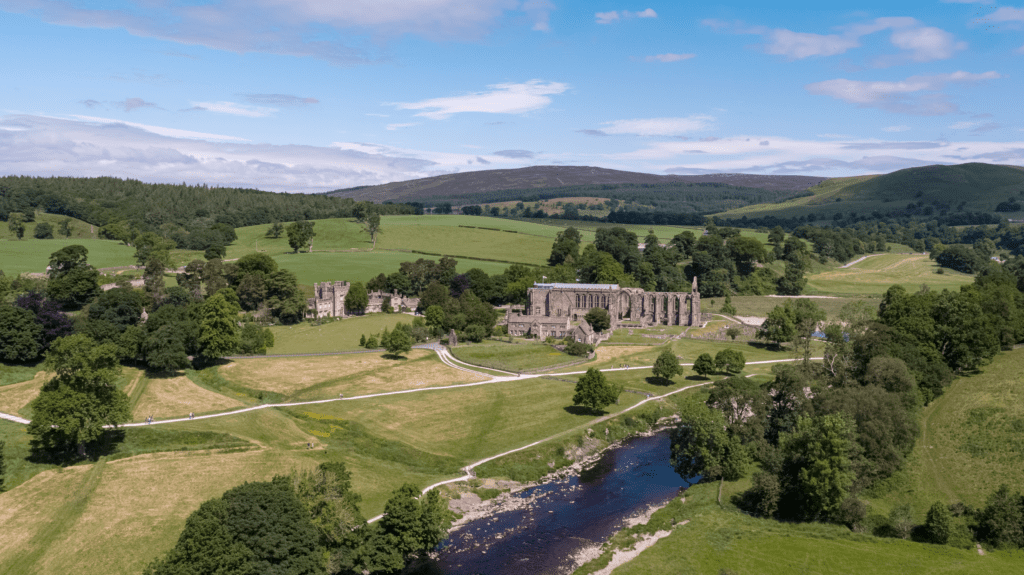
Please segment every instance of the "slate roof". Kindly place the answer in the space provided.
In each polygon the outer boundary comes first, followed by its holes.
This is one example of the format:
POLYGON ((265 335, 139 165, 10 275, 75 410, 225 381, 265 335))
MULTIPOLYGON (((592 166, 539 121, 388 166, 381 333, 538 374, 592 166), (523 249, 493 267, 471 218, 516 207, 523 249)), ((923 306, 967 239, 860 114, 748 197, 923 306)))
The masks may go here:
POLYGON ((578 327, 583 331, 585 335, 592 335, 594 332, 592 328, 589 324, 585 319, 581 319, 578 327))
POLYGON ((619 289, 619 284, 583 284, 561 283, 537 283, 535 282, 533 287, 541 289, 562 289, 585 290, 614 290, 619 289))

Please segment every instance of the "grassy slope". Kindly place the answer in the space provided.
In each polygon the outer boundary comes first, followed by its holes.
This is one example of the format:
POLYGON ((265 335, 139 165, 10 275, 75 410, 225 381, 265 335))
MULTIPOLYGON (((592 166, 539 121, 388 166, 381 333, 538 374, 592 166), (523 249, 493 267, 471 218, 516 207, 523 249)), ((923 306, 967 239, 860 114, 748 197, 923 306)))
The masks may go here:
POLYGON ((76 244, 85 246, 88 251, 88 262, 96 268, 135 265, 134 249, 112 240, 65 238, 42 240, 27 237, 23 240, 0 240, 0 268, 9 276, 25 273, 44 273, 51 254, 68 245, 76 244))
MULTIPOLYGON (((64 218, 64 216, 36 211, 35 216, 35 221, 25 223, 26 228, 24 236, 25 239, 34 239, 34 232, 37 225, 42 222, 46 222, 51 224, 55 238, 65 239, 58 231, 58 225, 64 218)), ((72 218, 72 234, 69 239, 99 239, 97 232, 98 228, 76 218, 72 218)), ((0 228, 0 239, 7 240, 15 240, 15 237, 5 223, 0 228)))
POLYGON ((936 273, 940 268, 928 256, 917 254, 883 254, 870 257, 847 268, 832 268, 808 275, 805 294, 822 294, 856 296, 881 295, 892 285, 900 284, 912 292, 917 291, 923 284, 934 290, 948 289, 958 290, 961 285, 973 282, 973 276, 945 269, 942 274, 936 273))
MULTIPOLYGON (((760 575, 801 573, 862 575, 900 573, 1007 573, 1019 571, 1022 553, 996 552, 982 557, 970 551, 852 533, 844 527, 815 524, 790 524, 750 517, 738 512, 728 502, 730 496, 747 488, 747 481, 726 483, 723 495, 724 510, 716 503, 718 483, 694 486, 687 490, 685 503, 677 500, 655 514, 647 528, 634 528, 631 532, 645 532, 659 529, 672 530, 671 535, 662 539, 628 563, 615 569, 615 575, 712 574, 760 575), (671 527, 673 519, 688 524, 671 527)), ((575 571, 579 575, 592 573, 607 563, 608 555, 575 571)), ((617 541, 624 542, 625 532, 617 541)))
POLYGON ((318 353, 360 350, 359 341, 361 335, 379 335, 385 328, 392 330, 397 323, 411 324, 413 317, 401 314, 371 314, 334 321, 326 321, 320 325, 305 323, 288 326, 274 326, 270 328, 275 335, 275 346, 268 349, 268 354, 285 354, 318 353))
POLYGON ((815 195, 776 204, 764 204, 747 206, 716 215, 726 218, 773 216, 791 218, 813 213, 828 221, 836 212, 866 214, 876 210, 882 212, 903 209, 911 202, 943 203, 954 208, 964 201, 964 210, 993 213, 997 203, 1019 194, 1024 188, 1024 172, 1016 167, 973 163, 954 166, 930 166, 906 169, 883 175, 832 179, 810 189, 815 195))
MULTIPOLYGON (((401 262, 414 261, 421 258, 435 260, 439 258, 409 253, 377 251, 374 252, 281 254, 273 257, 281 267, 289 270, 296 274, 299 283, 311 286, 316 282, 341 280, 366 282, 381 273, 388 274, 398 271, 401 262)), ((479 268, 491 275, 503 273, 509 264, 465 259, 460 259, 456 270, 463 272, 473 268, 479 268)))
MULTIPOLYGON (((516 220, 460 215, 427 215, 423 216, 386 216, 382 218, 382 231, 377 240, 376 251, 410 250, 451 255, 455 257, 497 259, 542 265, 550 253, 551 243, 560 228, 516 220), (480 228, 492 228, 517 232, 511 233, 480 228)), ((313 251, 370 250, 373 246, 368 235, 359 223, 349 219, 316 220, 313 251)), ((237 228, 238 240, 228 247, 227 258, 234 258, 258 250, 266 252, 275 257, 292 251, 285 234, 275 239, 265 237, 269 224, 237 228)), ((404 257, 415 259, 420 256, 410 254, 404 257)))
POLYGON ((1024 490, 1024 402, 1024 375, 1021 370, 1024 360, 1024 348, 1001 353, 982 373, 956 379, 946 393, 923 410, 920 436, 904 470, 888 483, 889 492, 871 500, 873 512, 887 513, 892 505, 910 504, 921 521, 933 501, 949 504, 960 501, 977 507, 984 505, 986 498, 1004 482, 1016 490, 1024 490))
POLYGON ((567 355, 545 344, 525 344, 489 343, 482 345, 461 345, 452 349, 452 354, 457 358, 472 364, 509 371, 531 370, 568 363, 583 358, 567 355))

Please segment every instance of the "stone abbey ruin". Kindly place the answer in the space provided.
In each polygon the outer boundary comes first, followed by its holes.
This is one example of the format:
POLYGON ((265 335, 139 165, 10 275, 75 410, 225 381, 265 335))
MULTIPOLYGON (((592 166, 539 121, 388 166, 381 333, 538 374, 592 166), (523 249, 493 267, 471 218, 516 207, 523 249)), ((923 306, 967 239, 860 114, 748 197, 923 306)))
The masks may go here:
MULTIPOLYGON (((595 345, 608 338, 615 329, 626 327, 644 328, 656 325, 687 326, 699 326, 710 320, 710 314, 700 312, 700 295, 695 277, 691 292, 647 292, 641 288, 621 287, 617 284, 536 283, 528 291, 528 303, 522 313, 514 313, 508 308, 504 320, 510 335, 517 336, 529 335, 542 339, 550 336, 558 338, 570 337, 579 342, 595 345), (610 329, 603 334, 595 332, 583 317, 594 307, 608 310, 611 321, 610 329)), ((354 315, 345 309, 345 298, 352 285, 346 281, 314 283, 314 298, 307 298, 307 316, 317 318, 342 318, 354 315)), ((390 305, 391 311, 416 310, 419 306, 419 298, 405 296, 396 292, 390 293, 376 291, 368 293, 369 303, 363 313, 378 313, 384 311, 384 305, 390 305)))
MULTIPOLYGON (((345 310, 345 298, 352 284, 346 281, 336 281, 334 282, 323 282, 314 284, 314 298, 307 298, 307 315, 316 318, 334 317, 341 318, 353 315, 345 310)), ((392 311, 400 311, 404 308, 411 310, 417 309, 419 305, 419 298, 403 296, 396 291, 390 294, 380 291, 368 292, 369 303, 363 313, 378 313, 384 311, 384 304, 390 305, 392 311)))
POLYGON ((536 284, 528 290, 528 303, 523 313, 507 313, 508 332, 515 336, 532 335, 542 339, 549 336, 560 337, 571 336, 579 342, 594 344, 606 338, 595 333, 583 318, 592 308, 600 308, 608 311, 611 319, 610 331, 623 327, 648 327, 654 325, 698 326, 708 321, 711 315, 700 312, 700 294, 694 277, 691 293, 677 292, 647 292, 641 288, 621 287, 616 284, 574 284, 564 283, 536 284))

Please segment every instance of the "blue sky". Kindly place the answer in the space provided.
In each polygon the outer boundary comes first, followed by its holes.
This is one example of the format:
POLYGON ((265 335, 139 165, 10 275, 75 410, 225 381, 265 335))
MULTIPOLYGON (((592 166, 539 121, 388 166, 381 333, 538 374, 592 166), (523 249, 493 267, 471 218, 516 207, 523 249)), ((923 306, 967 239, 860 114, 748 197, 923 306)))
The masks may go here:
POLYGON ((732 172, 849 176, 930 164, 975 161, 1024 165, 1024 6, 991 1, 730 3, 536 0, 146 0, 87 1, 0 0, 0 174, 108 176, 154 181, 254 187, 274 191, 313 192, 471 170, 566 164, 668 174, 732 172))

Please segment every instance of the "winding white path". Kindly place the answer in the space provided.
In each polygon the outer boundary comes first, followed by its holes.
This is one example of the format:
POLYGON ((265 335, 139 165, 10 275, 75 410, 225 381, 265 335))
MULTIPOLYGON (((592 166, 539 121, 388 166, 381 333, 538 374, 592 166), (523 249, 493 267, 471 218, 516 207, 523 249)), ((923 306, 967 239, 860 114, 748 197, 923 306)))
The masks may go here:
MULTIPOLYGON (((137 427, 184 422, 230 416, 270 408, 321 404, 341 401, 350 401, 392 396, 404 394, 465 388, 498 383, 545 377, 576 375, 584 374, 587 370, 553 373, 516 375, 500 370, 493 370, 510 374, 506 376, 494 376, 473 370, 473 365, 458 360, 443 346, 433 347, 442 362, 450 367, 491 379, 478 382, 445 386, 439 386, 310 401, 266 404, 212 414, 180 418, 156 420, 151 423, 146 422, 121 424, 121 427, 137 427)), ((432 484, 421 491, 425 493, 442 485, 466 481, 474 477, 472 470, 485 463, 516 452, 522 451, 572 432, 578 428, 572 428, 523 446, 488 457, 472 463, 464 467, 465 475, 432 484)), ((656 401, 687 390, 708 385, 715 382, 710 381, 679 388, 661 395, 650 396, 633 405, 622 410, 587 422, 587 427, 621 415, 652 401, 656 401)), ((801 358, 790 359, 768 360, 749 362, 745 365, 757 365, 801 361, 801 358)), ((652 369, 653 365, 603 369, 602 372, 609 372, 652 369)), ((15 415, 0 413, 0 418, 27 425, 31 421, 15 415)), ((382 514, 368 520, 371 524, 383 518, 382 514)), ((680 366, 690 367, 693 363, 684 363, 680 366)), ((810 358, 815 361, 823 358, 810 358)))

